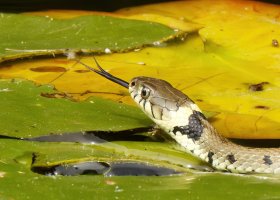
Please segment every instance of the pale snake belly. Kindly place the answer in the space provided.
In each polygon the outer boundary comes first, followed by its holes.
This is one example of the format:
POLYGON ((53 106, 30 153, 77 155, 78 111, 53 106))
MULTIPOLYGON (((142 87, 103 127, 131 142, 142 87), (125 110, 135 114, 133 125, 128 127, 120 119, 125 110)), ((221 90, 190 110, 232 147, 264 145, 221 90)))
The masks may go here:
POLYGON ((151 118, 156 124, 159 127, 167 133, 181 146, 189 153, 211 164, 215 169, 238 173, 280 173, 280 148, 257 148, 241 146, 232 142, 219 134, 207 120, 198 107, 187 95, 176 89, 170 84, 163 80, 147 77, 137 77, 132 79, 129 83, 110 74, 101 68, 96 61, 99 71, 79 62, 89 69, 129 89, 130 95, 147 116, 151 118))

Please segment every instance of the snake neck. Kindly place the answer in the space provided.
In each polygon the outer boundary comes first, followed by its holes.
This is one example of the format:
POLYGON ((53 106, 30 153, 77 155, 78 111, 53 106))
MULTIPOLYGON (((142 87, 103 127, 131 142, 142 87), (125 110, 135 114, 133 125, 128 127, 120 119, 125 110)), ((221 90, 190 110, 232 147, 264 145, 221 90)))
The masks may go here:
POLYGON ((242 146, 234 143, 219 134, 213 126, 209 123, 201 112, 197 111, 193 111, 193 113, 189 116, 186 125, 166 126, 162 127, 172 138, 190 153, 210 164, 215 168, 219 170, 241 173, 280 173, 280 148, 251 148, 242 146))

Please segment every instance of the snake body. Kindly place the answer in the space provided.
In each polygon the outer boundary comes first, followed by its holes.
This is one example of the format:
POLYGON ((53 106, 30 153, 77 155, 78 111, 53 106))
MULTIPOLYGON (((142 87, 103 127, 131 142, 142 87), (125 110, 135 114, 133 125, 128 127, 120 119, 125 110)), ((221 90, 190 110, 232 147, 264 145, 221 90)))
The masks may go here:
POLYGON ((166 132, 180 145, 188 152, 212 165, 215 169, 239 173, 280 173, 280 148, 252 148, 239 145, 232 142, 217 133, 217 132, 207 120, 198 107, 187 95, 176 89, 170 84, 163 80, 147 77, 136 77, 129 83, 129 91, 133 99, 148 116, 162 129, 166 132))
POLYGON ((188 152, 212 165, 215 168, 219 170, 240 173, 276 173, 280 174, 280 148, 255 148, 242 146, 234 143, 220 135, 208 121, 199 108, 188 96, 175 88, 169 83, 163 80, 147 77, 137 77, 132 79, 130 83, 112 75, 103 69, 94 58, 99 70, 90 67, 78 61, 80 63, 89 69, 102 76, 128 89, 131 96, 144 112, 148 116, 162 129, 167 133, 180 145, 188 152))

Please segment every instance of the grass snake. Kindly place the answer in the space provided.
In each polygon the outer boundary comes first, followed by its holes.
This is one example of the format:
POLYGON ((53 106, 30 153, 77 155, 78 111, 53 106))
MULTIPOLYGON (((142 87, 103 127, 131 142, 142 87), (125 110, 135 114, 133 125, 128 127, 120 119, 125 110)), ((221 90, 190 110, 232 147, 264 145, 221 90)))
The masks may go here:
POLYGON ((280 173, 280 148, 261 148, 247 147, 236 144, 219 134, 216 130, 207 120, 197 105, 186 95, 172 86, 172 85, 164 80, 141 76, 132 79, 129 83, 112 75, 101 68, 95 59, 99 70, 90 67, 79 61, 78 62, 91 70, 128 89, 131 96, 144 113, 148 116, 163 130, 167 133, 181 146, 189 153, 211 164, 215 169, 237 173, 280 173))

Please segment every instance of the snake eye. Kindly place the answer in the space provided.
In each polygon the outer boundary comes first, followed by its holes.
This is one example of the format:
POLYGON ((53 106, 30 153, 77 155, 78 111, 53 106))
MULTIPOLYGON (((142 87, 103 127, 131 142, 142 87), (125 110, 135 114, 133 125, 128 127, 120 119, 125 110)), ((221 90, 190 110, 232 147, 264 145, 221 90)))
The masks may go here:
POLYGON ((150 93, 150 89, 146 88, 143 88, 141 91, 141 96, 143 99, 147 99, 149 97, 150 93))

